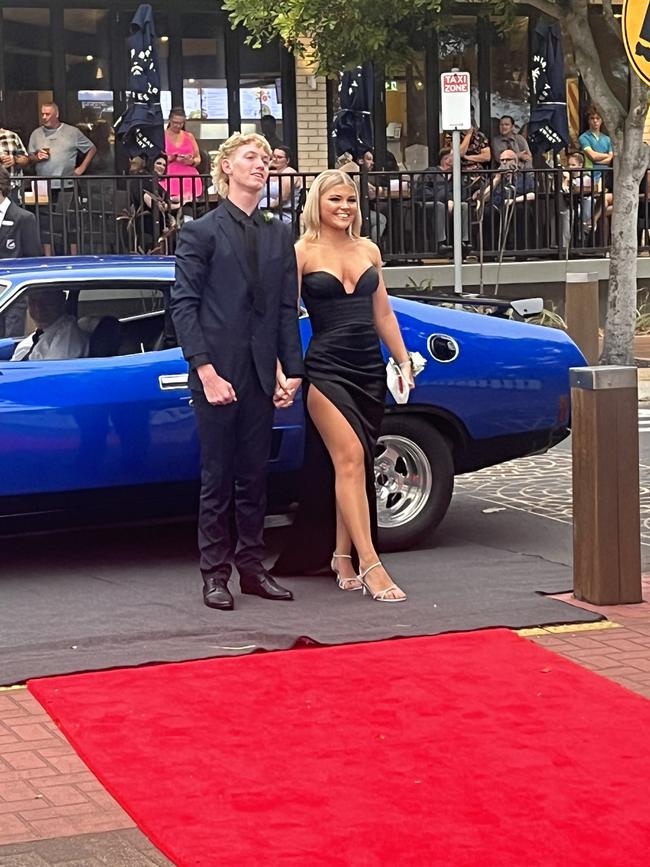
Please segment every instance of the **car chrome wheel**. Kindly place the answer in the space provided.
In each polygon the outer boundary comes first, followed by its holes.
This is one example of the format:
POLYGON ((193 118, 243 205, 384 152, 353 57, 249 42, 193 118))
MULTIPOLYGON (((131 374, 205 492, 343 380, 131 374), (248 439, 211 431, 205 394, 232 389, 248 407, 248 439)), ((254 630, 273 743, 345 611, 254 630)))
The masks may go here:
POLYGON ((422 511, 429 499, 432 487, 432 476, 431 465, 424 451, 412 440, 396 435, 383 435, 378 438, 375 456, 375 483, 377 499, 378 527, 389 528, 401 526, 410 522, 422 511))

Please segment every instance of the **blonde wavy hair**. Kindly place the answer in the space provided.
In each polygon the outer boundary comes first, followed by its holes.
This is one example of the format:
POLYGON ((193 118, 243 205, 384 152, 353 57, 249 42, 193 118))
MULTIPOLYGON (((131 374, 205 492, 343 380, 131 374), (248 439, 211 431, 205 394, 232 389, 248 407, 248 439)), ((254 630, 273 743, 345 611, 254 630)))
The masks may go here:
POLYGON ((357 239, 361 236, 361 230, 362 220, 360 208, 358 187, 350 174, 339 169, 329 169, 318 175, 310 187, 302 214, 304 228, 303 237, 307 240, 314 240, 320 237, 320 198, 335 186, 344 185, 354 191, 356 197, 357 209, 354 220, 347 230, 350 237, 357 239))
POLYGON ((253 144, 262 149, 271 158, 272 154, 272 150, 266 138, 256 133, 244 134, 240 132, 235 132, 227 139, 222 143, 214 159, 212 167, 212 172, 213 182, 220 196, 224 198, 228 195, 229 187, 229 180, 227 175, 223 170, 222 161, 231 157, 237 149, 244 145, 253 144))

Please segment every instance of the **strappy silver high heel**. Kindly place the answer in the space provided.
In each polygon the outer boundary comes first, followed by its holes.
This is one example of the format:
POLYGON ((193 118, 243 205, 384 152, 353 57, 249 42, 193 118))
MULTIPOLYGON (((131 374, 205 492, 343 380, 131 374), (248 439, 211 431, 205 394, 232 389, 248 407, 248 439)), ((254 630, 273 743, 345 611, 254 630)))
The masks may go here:
POLYGON ((350 555, 334 553, 333 553, 331 561, 331 570, 335 573, 338 586, 341 590, 350 591, 362 590, 362 583, 358 577, 354 576, 350 578, 341 578, 340 573, 336 566, 336 558, 352 559, 350 555), (352 582, 353 586, 350 586, 352 582))
POLYGON ((362 585, 364 596, 367 592, 374 601, 389 603, 403 602, 406 601, 406 595, 395 598, 390 598, 385 595, 393 590, 404 592, 396 584, 392 583, 386 588, 375 593, 373 593, 365 580, 366 575, 373 569, 383 565, 378 561, 371 565, 361 572, 357 576, 362 585))

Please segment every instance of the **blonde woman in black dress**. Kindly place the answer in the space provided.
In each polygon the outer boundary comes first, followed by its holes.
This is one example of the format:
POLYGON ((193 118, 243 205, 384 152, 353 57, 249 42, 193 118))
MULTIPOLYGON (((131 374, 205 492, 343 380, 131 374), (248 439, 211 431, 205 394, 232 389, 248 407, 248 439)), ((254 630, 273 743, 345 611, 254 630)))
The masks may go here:
MULTIPOLYGON (((374 600, 384 602, 404 601, 406 596, 383 567, 376 550, 376 498, 374 480, 374 452, 384 411, 386 372, 380 346, 380 339, 401 367, 409 387, 413 387, 411 364, 383 281, 380 251, 374 243, 360 236, 361 219, 357 188, 352 177, 338 169, 320 173, 310 188, 303 213, 305 232, 296 245, 301 298, 309 313, 313 334, 305 359, 306 374, 305 399, 308 414, 328 452, 334 471, 336 521, 335 544, 330 540, 331 564, 341 590, 368 592, 374 600), (360 563, 358 575, 352 565, 353 547, 360 563)), ((313 544, 305 540, 305 530, 314 537, 322 533, 322 524, 312 515, 309 528, 299 512, 294 542, 276 564, 277 572, 297 571, 283 568, 282 560, 296 560, 296 545, 306 550, 313 544)), ((313 476, 305 479, 321 502, 328 500, 313 476)))

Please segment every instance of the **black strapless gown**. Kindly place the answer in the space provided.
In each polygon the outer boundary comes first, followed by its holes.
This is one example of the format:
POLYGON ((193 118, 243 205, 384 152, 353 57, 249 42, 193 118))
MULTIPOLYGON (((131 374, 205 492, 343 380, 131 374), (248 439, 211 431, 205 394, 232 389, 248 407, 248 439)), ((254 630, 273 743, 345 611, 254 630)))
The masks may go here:
POLYGON ((327 451, 306 409, 308 388, 314 386, 338 409, 352 428, 363 447, 366 473, 366 485, 373 535, 376 545, 376 497, 374 479, 374 460, 376 443, 383 417, 386 388, 385 364, 373 320, 373 296, 379 284, 378 270, 372 265, 359 277, 353 293, 347 293, 339 278, 327 271, 314 271, 302 276, 302 299, 310 315, 312 336, 305 358, 306 377, 303 392, 307 420, 305 454, 300 504, 286 547, 272 570, 277 575, 294 575, 327 570, 334 549, 336 524, 333 467, 327 451))

